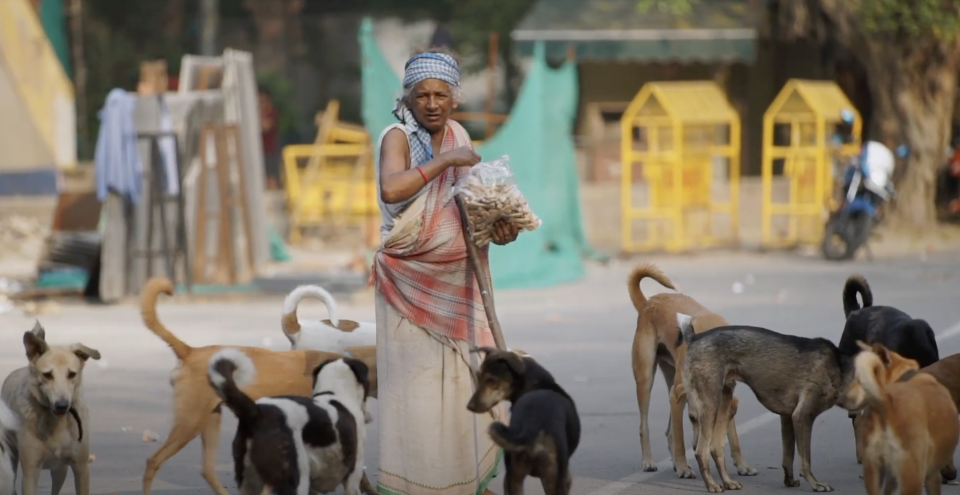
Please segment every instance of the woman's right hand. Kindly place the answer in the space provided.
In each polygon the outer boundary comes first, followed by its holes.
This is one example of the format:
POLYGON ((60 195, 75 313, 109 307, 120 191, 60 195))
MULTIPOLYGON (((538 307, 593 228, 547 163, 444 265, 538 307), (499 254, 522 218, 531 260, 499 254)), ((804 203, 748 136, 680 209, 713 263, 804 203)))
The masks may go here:
POLYGON ((481 158, 470 146, 463 146, 444 153, 440 155, 445 161, 448 167, 471 167, 479 162, 481 158))

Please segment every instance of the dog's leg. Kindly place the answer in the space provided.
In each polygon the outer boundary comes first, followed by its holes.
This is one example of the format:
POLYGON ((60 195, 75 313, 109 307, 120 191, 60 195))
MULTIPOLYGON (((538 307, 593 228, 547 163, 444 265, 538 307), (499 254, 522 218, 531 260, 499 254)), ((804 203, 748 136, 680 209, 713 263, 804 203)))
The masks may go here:
POLYGON ((796 439, 792 418, 788 416, 781 415, 781 420, 782 454, 782 466, 784 473, 784 485, 788 487, 798 487, 800 483, 794 476, 793 468, 796 439))
POLYGON ((718 412, 710 448, 712 457, 716 465, 725 490, 737 490, 742 489, 742 485, 731 478, 726 468, 725 461, 724 443, 725 437, 722 433, 727 432, 731 413, 732 390, 725 386, 723 386, 722 395, 720 406, 718 412))
POLYGON ((150 491, 152 483, 161 465, 167 460, 178 452, 199 434, 199 424, 196 423, 197 418, 183 418, 175 417, 175 423, 164 444, 147 460, 142 482, 143 484, 142 495, 150 495, 150 491))
POLYGON ((369 480, 365 471, 363 469, 360 484, 360 490, 366 495, 379 495, 376 489, 369 480))
POLYGON ((539 474, 543 490, 545 495, 560 495, 558 491, 560 487, 558 481, 558 469, 556 463, 551 463, 547 465, 543 462, 540 466, 539 474))
POLYGON ((22 487, 23 495, 37 495, 37 490, 39 482, 39 478, 41 471, 41 463, 38 455, 32 455, 25 451, 23 453, 21 466, 23 470, 22 487))
POLYGON ((674 467, 678 477, 682 479, 693 479, 695 476, 687 461, 684 442, 683 429, 683 412, 686 402, 686 395, 682 381, 679 382, 675 381, 670 391, 670 426, 673 434, 668 436, 668 445, 670 445, 671 455, 673 459, 674 467))
MULTIPOLYGON (((896 479, 900 495, 922 495, 924 486, 924 475, 915 461, 905 459, 906 462, 902 462, 897 468, 896 479)), ((932 492, 927 492, 931 495, 936 495, 932 492)), ((934 484, 939 488, 939 483, 934 484)))
POLYGON ((941 495, 941 487, 940 472, 933 472, 927 479, 925 485, 927 495, 941 495))
POLYGON ((800 401, 793 415, 793 420, 794 430, 797 435, 796 444, 800 456, 801 468, 801 473, 811 487, 816 492, 829 492, 834 490, 831 486, 817 481, 812 472, 811 463, 812 427, 813 426, 814 418, 811 411, 804 410, 806 398, 802 396, 800 401))
POLYGON ((214 491, 219 495, 230 495, 228 491, 224 488, 217 475, 216 471, 222 415, 221 406, 218 405, 214 410, 207 418, 206 423, 204 424, 200 433, 202 445, 203 457, 202 475, 214 491))
MULTIPOLYGON (((353 472, 348 476, 343 485, 345 495, 361 495, 363 480, 366 480, 366 475, 361 463, 363 458, 361 449, 357 464, 361 464, 360 469, 354 468, 353 472)), ((309 479, 306 484, 309 488, 309 479)), ((309 463, 308 465, 308 472, 309 470, 309 463)))
POLYGON ((744 461, 734 418, 737 412, 739 404, 738 397, 732 395, 728 422, 727 435, 732 456, 739 475, 744 476, 755 476, 758 474, 757 470, 744 461))
POLYGON ((650 445, 649 420, 649 412, 650 400, 656 366, 657 339, 655 334, 639 333, 635 336, 633 372, 635 376, 637 399, 640 412, 640 436, 642 451, 642 469, 646 472, 652 472, 657 470, 650 445))
POLYGON ((505 495, 523 495, 524 491, 523 483, 527 473, 516 468, 509 460, 505 460, 506 472, 506 476, 504 486, 505 495))
MULTIPOLYGON (((702 478, 708 491, 712 493, 719 493, 723 491, 722 487, 715 482, 710 472, 710 449, 716 424, 717 414, 717 407, 718 401, 700 402, 697 395, 692 395, 690 403, 696 405, 699 421, 700 432, 695 455, 702 478)), ((691 396, 689 390, 687 396, 691 396)))
POLYGON ((863 441, 861 433, 862 422, 863 420, 860 414, 856 414, 852 419, 855 439, 856 457, 858 464, 863 464, 863 441))
POLYGON ((867 495, 880 495, 882 475, 881 471, 873 459, 865 459, 863 465, 863 479, 867 495))
MULTIPOLYGON (((51 480, 51 495, 59 495, 65 482, 69 468, 65 465, 60 465, 55 468, 50 470, 51 480)), ((76 495, 86 495, 86 493, 81 492, 78 487, 76 495)))
POLYGON ((80 459, 71 468, 73 475, 76 495, 89 495, 90 491, 90 484, 89 463, 88 459, 80 459))

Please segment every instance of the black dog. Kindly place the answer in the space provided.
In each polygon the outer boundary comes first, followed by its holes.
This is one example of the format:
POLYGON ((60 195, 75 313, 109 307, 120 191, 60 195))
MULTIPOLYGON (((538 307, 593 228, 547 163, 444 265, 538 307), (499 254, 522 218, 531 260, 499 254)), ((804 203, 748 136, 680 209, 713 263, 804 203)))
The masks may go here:
POLYGON ((859 339, 870 345, 878 343, 906 358, 916 360, 922 369, 939 360, 938 348, 934 332, 925 320, 912 318, 901 310, 888 306, 874 306, 871 290, 864 277, 852 274, 846 281, 842 294, 846 323, 838 347, 841 353, 847 355, 856 355, 861 350, 856 343, 859 339), (863 308, 859 306, 857 299, 858 292, 863 302, 863 308))
POLYGON ((569 459, 577 448, 580 436, 580 422, 574 401, 555 381, 551 374, 529 356, 522 356, 516 352, 482 348, 486 355, 480 370, 477 389, 467 405, 468 410, 477 413, 487 412, 504 399, 511 402, 511 417, 509 426, 497 421, 490 425, 489 433, 494 442, 504 449, 506 472, 505 495, 522 495, 524 479, 528 476, 539 477, 546 495, 568 495, 572 484, 572 478, 569 468, 569 459))
MULTIPOLYGON (((888 306, 874 306, 872 292, 865 278, 860 275, 851 275, 844 285, 842 297, 846 321, 838 347, 841 353, 846 356, 854 356, 861 351, 857 343, 858 339, 870 345, 878 343, 906 358, 916 360, 922 369, 939 360, 939 354, 935 335, 931 327, 925 320, 913 318, 901 310, 888 306), (861 309, 856 295, 859 294, 864 305, 861 309)), ((857 432, 857 412, 850 412, 848 416, 852 419, 855 436, 857 432)), ((862 459, 858 441, 857 459, 860 463, 862 459)))

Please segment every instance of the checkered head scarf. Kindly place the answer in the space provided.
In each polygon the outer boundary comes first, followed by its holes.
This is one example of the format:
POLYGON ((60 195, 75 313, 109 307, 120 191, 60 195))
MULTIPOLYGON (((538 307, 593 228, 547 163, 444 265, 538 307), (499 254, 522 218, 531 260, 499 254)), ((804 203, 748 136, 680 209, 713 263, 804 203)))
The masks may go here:
MULTIPOLYGON (((426 79, 437 79, 445 82, 452 87, 459 87, 460 77, 460 69, 455 59, 447 54, 432 52, 426 52, 414 56, 407 61, 403 81, 403 90, 408 90, 418 83, 426 79)), ((430 133, 417 122, 411 110, 405 104, 402 98, 398 98, 392 114, 404 125, 409 138, 412 166, 422 165, 434 157, 430 137, 430 133)))

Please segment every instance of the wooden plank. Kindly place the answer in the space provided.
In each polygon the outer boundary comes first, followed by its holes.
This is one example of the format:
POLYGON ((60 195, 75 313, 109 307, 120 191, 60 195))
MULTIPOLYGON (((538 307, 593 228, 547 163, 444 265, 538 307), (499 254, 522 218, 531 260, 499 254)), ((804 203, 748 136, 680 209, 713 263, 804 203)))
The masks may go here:
POLYGON ((243 281, 247 281, 253 277, 256 266, 252 243, 251 244, 252 232, 252 227, 248 203, 247 199, 245 173, 242 149, 240 145, 240 137, 239 128, 234 125, 225 127, 226 138, 232 145, 233 153, 229 155, 236 157, 236 171, 238 175, 238 185, 239 207, 241 214, 243 234, 243 238, 245 245, 245 251, 247 255, 249 278, 243 281))
POLYGON ((226 267, 226 283, 232 285, 237 282, 236 261, 233 240, 232 215, 232 207, 234 200, 231 190, 229 172, 229 160, 227 156, 223 130, 223 126, 217 126, 215 134, 216 150, 217 157, 216 164, 218 180, 219 204, 218 216, 219 226, 217 244, 219 253, 218 264, 221 268, 226 267))
POLYGON ((194 256, 193 276, 195 281, 200 284, 205 283, 208 277, 207 256, 207 229, 209 221, 207 208, 208 178, 208 167, 209 163, 207 158, 209 153, 208 142, 212 128, 210 124, 202 126, 199 141, 199 166, 200 166, 196 196, 195 215, 194 256))

